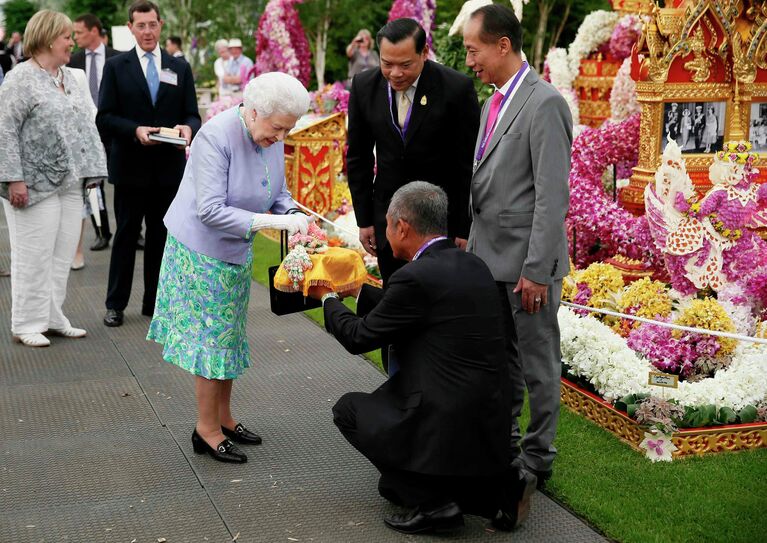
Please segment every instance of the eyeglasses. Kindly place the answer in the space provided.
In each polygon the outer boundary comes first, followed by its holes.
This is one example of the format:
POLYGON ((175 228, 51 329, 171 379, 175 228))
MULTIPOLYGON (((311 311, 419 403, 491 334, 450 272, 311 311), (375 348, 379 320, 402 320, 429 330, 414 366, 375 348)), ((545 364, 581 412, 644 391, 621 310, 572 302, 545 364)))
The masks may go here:
POLYGON ((140 32, 142 32, 148 29, 150 30, 154 30, 158 29, 160 25, 159 24, 158 22, 152 22, 148 23, 140 23, 132 26, 140 32))

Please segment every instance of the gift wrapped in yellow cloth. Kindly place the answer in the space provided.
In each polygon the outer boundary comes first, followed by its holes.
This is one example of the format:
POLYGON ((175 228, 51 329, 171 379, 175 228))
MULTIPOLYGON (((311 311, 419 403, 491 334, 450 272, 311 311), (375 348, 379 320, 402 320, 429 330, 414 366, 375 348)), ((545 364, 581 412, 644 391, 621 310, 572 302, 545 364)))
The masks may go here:
POLYGON ((332 289, 336 292, 347 293, 359 289, 365 281, 367 276, 367 271, 361 257, 356 251, 337 247, 329 247, 322 253, 308 254, 304 251, 298 250, 299 256, 296 256, 296 249, 303 247, 299 246, 292 249, 274 276, 274 287, 278 290, 284 292, 295 292, 302 291, 304 296, 308 295, 309 287, 316 285, 322 285, 332 289), (305 259, 309 259, 311 267, 303 269, 303 279, 287 270, 296 268, 295 258, 304 258, 304 266, 310 264, 305 259))

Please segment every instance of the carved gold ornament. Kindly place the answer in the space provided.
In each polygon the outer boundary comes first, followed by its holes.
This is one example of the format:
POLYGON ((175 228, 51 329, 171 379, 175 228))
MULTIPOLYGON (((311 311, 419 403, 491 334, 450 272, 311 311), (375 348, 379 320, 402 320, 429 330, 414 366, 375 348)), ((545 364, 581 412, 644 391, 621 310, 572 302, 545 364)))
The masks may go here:
MULTIPOLYGON (((730 451, 749 450, 767 447, 767 423, 733 425, 724 427, 708 427, 681 430, 672 434, 672 440, 677 449, 673 454, 674 458, 685 456, 730 451)), ((637 451, 641 451, 639 445, 643 439, 646 429, 625 414, 615 409, 611 405, 600 398, 581 389, 562 377, 560 391, 562 404, 574 412, 594 422, 620 439, 637 451)))

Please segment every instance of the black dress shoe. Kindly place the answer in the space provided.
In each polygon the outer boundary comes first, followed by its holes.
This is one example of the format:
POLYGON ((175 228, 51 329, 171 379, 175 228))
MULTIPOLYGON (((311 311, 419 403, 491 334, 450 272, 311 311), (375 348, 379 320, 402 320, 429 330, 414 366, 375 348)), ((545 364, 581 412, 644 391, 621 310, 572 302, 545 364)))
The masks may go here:
POLYGON ((91 251, 100 251, 105 249, 109 247, 110 240, 112 236, 111 235, 105 237, 98 236, 95 242, 90 248, 91 251))
POLYGON ((529 472, 536 476, 537 480, 537 490, 543 490, 547 481, 552 477, 552 470, 539 471, 539 470, 528 469, 529 472))
POLYGON ((246 429, 243 425, 238 423, 232 431, 222 426, 222 431, 225 436, 240 444, 259 445, 262 443, 262 438, 258 435, 246 429))
POLYGON ((385 524, 392 529, 402 533, 411 534, 434 532, 450 532, 460 528, 465 524, 461 510, 455 502, 450 502, 436 507, 427 509, 418 507, 408 513, 393 515, 384 519, 385 524))
POLYGON ((537 480, 537 489, 542 491, 545 487, 545 482, 552 478, 552 470, 536 470, 529 467, 525 464, 521 457, 515 457, 512 461, 511 465, 520 469, 524 469, 530 473, 536 476, 537 480))
POLYGON ((109 327, 118 327, 123 324, 124 316, 123 311, 119 310, 112 309, 108 309, 105 316, 103 320, 104 324, 109 327))
POLYGON ((243 463, 247 462, 247 456, 234 445, 230 440, 226 439, 219 443, 217 447, 213 448, 199 435, 195 429, 192 435, 192 443, 195 454, 208 454, 217 461, 232 463, 243 463))
POLYGON ((529 516, 531 498, 536 489, 537 479, 531 472, 523 468, 510 467, 509 476, 504 478, 506 487, 503 491, 504 498, 500 508, 496 515, 491 521, 492 526, 501 531, 510 531, 519 527, 529 516))

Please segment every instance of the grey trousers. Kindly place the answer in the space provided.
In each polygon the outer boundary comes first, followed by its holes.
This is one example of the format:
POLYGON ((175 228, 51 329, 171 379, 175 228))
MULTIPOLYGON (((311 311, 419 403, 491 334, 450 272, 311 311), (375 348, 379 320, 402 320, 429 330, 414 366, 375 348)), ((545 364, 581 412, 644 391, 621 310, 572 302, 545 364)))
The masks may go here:
POLYGON ((561 366, 560 335, 557 317, 563 282, 559 280, 550 285, 548 291, 548 303, 538 312, 531 315, 522 309, 521 293, 513 293, 516 283, 497 282, 503 312, 508 364, 511 380, 511 402, 512 424, 511 446, 515 455, 519 455, 527 467, 539 471, 550 471, 557 450, 553 445, 559 415, 561 366), (530 409, 530 420, 525 437, 521 438, 519 419, 524 403, 525 389, 528 393, 530 409))

